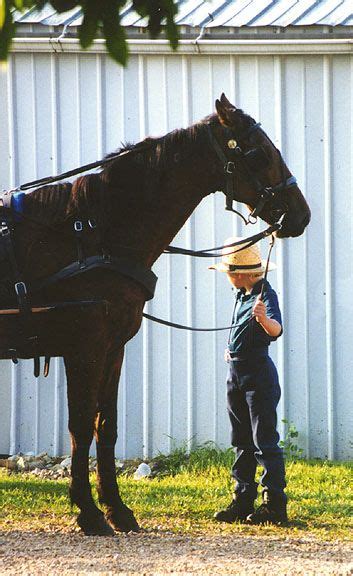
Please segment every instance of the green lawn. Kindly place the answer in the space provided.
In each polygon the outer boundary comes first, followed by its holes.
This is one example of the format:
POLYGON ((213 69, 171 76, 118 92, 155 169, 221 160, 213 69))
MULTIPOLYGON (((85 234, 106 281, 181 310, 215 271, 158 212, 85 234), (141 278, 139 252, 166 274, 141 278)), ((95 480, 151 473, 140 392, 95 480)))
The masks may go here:
MULTIPOLYGON (((229 451, 223 452, 214 449, 200 448, 187 457, 180 452, 168 457, 161 456, 158 460, 159 473, 155 478, 135 481, 128 472, 119 476, 119 485, 123 499, 134 511, 141 525, 147 529, 167 530, 176 533, 201 534, 238 533, 244 535, 271 535, 300 537, 311 536, 324 540, 331 539, 353 540, 353 462, 299 461, 287 461, 287 473, 290 526, 285 528, 269 526, 255 527, 238 524, 229 525, 216 523, 212 518, 214 512, 229 503, 232 486, 229 476, 229 469, 232 456, 229 451)), ((71 510, 68 498, 68 480, 42 480, 27 474, 8 474, 3 470, 0 474, 0 529, 73 529, 76 510, 71 510)), ((92 486, 96 479, 92 474, 92 486)))

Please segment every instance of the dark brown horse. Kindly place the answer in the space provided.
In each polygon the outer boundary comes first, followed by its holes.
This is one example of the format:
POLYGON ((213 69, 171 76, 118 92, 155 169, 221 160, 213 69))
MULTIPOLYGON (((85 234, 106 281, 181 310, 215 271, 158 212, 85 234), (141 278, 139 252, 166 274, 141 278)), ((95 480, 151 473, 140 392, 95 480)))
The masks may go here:
MULTIPOLYGON (((125 147, 126 153, 113 157, 100 173, 80 177, 75 182, 42 187, 25 196, 23 217, 15 226, 16 258, 27 286, 31 287, 31 304, 40 308, 48 303, 59 302, 96 301, 98 304, 69 306, 46 312, 30 314, 26 321, 19 315, 0 315, 0 349, 9 348, 9 341, 35 335, 36 353, 43 356, 63 356, 66 368, 72 457, 71 501, 79 507, 78 523, 86 534, 103 535, 113 534, 113 529, 127 531, 139 529, 132 511, 121 501, 116 480, 114 451, 117 435, 117 392, 125 345, 139 330, 145 301, 149 295, 141 282, 127 273, 96 267, 46 285, 44 280, 81 258, 83 263, 96 254, 126 259, 148 271, 204 197, 219 190, 224 190, 226 181, 236 184, 236 199, 254 208, 262 195, 260 217, 271 225, 284 213, 283 225, 277 236, 288 237, 302 234, 310 219, 310 210, 277 149, 255 121, 234 106, 223 95, 216 102, 216 113, 186 129, 178 130, 157 139, 149 138, 134 146, 125 147), (89 482, 88 455, 93 436, 96 440, 99 501, 105 506, 105 517, 93 501, 89 482), (84 222, 82 232, 76 222, 84 222)), ((20 356, 32 356, 24 351, 20 356)))

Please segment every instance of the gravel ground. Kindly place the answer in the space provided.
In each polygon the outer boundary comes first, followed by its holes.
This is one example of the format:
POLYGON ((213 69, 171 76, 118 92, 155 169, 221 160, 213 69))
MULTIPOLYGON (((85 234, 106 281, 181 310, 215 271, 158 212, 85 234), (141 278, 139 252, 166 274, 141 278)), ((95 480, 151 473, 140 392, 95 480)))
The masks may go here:
POLYGON ((216 575, 221 574, 263 576, 288 575, 353 575, 353 543, 344 542, 319 542, 312 539, 300 538, 250 537, 226 535, 208 536, 183 536, 161 531, 126 535, 122 534, 112 538, 106 537, 86 537, 79 533, 37 532, 12 531, 0 533, 0 575, 13 575, 59 576, 84 574, 95 575, 125 575, 200 574, 216 575))

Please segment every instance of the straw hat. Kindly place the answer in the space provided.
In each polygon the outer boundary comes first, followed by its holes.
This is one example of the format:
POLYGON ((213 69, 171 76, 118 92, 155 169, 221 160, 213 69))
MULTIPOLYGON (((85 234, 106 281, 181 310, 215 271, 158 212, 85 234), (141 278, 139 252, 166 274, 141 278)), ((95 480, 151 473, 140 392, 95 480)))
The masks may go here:
MULTIPOLYGON (((257 244, 256 244, 237 252, 233 252, 239 249, 242 245, 234 246, 227 246, 230 244, 243 240, 246 246, 246 239, 239 237, 229 237, 224 242, 225 248, 222 249, 222 262, 208 267, 210 269, 214 269, 223 272, 233 272, 247 274, 265 272, 266 266, 266 260, 262 260, 260 250, 257 244)), ((269 262, 268 270, 272 270, 276 268, 276 264, 269 262)))

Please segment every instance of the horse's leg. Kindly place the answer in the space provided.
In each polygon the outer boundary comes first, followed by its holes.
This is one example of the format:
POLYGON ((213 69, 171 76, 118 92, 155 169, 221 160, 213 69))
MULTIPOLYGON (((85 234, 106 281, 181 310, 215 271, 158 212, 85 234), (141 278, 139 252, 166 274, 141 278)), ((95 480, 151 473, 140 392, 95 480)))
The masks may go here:
POLYGON ((124 352, 122 347, 119 351, 115 351, 107 355, 104 376, 98 400, 99 411, 96 422, 97 468, 98 487, 99 501, 107 507, 106 518, 115 529, 126 532, 139 530, 138 524, 131 510, 121 500, 116 479, 115 458, 115 445, 117 437, 117 399, 118 385, 124 352))
POLYGON ((115 533, 105 519, 103 514, 96 506, 92 497, 89 481, 89 449, 93 438, 94 422, 97 411, 97 400, 98 388, 104 364, 104 359, 90 358, 91 359, 83 358, 77 356, 64 358, 67 377, 69 416, 69 429, 71 437, 71 477, 70 494, 71 502, 79 507, 80 511, 77 522, 86 535, 111 535, 115 533))

